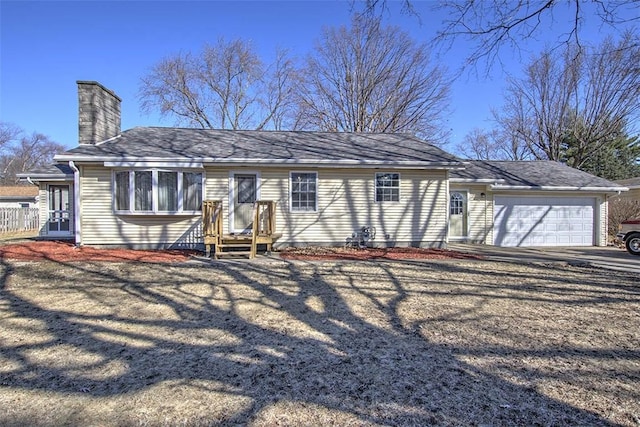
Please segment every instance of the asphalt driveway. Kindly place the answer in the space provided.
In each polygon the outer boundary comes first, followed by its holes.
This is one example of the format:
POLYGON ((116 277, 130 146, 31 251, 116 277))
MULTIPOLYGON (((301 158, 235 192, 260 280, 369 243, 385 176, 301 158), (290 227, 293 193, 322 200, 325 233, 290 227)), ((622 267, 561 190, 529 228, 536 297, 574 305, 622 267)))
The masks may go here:
POLYGON ((629 254, 626 250, 614 247, 535 247, 523 248, 499 247, 487 245, 455 243, 450 243, 447 248, 457 251, 482 255, 492 260, 532 262, 567 263, 573 265, 589 265, 594 267, 629 272, 640 272, 640 257, 629 254))

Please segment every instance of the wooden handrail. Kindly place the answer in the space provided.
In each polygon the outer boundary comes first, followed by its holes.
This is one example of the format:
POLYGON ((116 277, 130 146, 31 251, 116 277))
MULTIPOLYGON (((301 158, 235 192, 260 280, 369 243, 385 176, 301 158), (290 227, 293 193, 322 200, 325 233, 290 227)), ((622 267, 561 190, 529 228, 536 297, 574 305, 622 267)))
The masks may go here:
POLYGON ((207 257, 209 257, 212 243, 214 246, 214 257, 217 258, 217 252, 222 240, 223 227, 222 226, 222 201, 218 200, 206 200, 203 202, 202 213, 202 219, 203 235, 207 257))
MULTIPOLYGON (((257 249, 258 237, 272 236, 275 232, 275 201, 256 201, 254 204, 254 218, 252 230, 252 235, 251 258, 255 257, 257 249)), ((271 244, 267 242, 267 250, 271 252, 271 244)))

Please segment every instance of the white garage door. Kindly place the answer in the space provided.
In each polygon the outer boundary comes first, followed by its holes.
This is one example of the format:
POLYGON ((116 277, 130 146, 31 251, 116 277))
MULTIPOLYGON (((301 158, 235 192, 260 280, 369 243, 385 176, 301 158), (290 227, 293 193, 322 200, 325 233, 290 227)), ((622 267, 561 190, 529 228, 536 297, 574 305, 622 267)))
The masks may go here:
POLYGON ((528 197, 496 196, 494 200, 495 209, 494 214, 494 244, 498 246, 590 246, 594 244, 594 213, 595 199, 583 197, 564 198, 548 197, 528 197))

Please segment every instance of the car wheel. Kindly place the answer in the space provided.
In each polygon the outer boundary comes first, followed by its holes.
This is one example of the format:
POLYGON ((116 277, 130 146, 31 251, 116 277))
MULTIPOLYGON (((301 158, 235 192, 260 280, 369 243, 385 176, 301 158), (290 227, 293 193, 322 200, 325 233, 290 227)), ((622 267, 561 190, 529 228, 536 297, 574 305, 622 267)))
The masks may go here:
POLYGON ((634 233, 634 234, 628 237, 625 242, 626 248, 629 253, 633 255, 637 255, 640 256, 640 233, 634 233))

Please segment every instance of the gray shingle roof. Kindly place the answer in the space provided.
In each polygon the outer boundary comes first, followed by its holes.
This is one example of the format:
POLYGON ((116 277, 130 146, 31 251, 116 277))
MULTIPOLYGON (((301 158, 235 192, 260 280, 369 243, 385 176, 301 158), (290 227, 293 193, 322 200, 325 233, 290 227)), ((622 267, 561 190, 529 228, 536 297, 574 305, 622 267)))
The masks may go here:
POLYGON ((69 178, 73 179, 74 173, 68 164, 51 164, 28 171, 30 172, 17 174, 19 178, 43 179, 45 178, 58 179, 62 179, 69 178))
POLYGON ((206 130, 199 129, 149 127, 138 127, 122 132, 121 136, 94 146, 84 145, 70 150, 63 154, 60 159, 88 157, 102 158, 125 157, 181 158, 190 159, 214 159, 222 162, 240 159, 249 160, 342 162, 346 161, 379 162, 405 162, 447 164, 459 165, 460 159, 418 138, 403 134, 332 133, 326 132, 206 130))
POLYGON ((633 188, 640 188, 640 176, 635 178, 626 179, 622 180, 618 180, 614 181, 616 183, 626 187, 633 188))
POLYGON ((452 171, 450 176, 454 180, 483 180, 487 182, 493 180, 500 185, 530 187, 568 187, 591 188, 613 188, 622 186, 607 180, 570 167, 556 161, 470 161, 463 170, 452 171))

